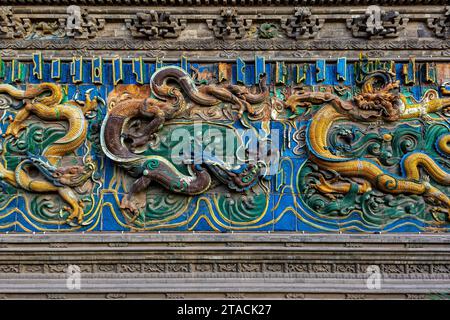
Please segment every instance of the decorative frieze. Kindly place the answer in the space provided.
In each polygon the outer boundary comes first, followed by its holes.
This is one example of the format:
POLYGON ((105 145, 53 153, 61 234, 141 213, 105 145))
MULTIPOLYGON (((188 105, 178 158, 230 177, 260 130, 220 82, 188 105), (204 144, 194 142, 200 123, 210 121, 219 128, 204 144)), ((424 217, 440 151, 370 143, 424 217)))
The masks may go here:
POLYGON ((75 5, 71 5, 66 8, 67 17, 56 18, 49 12, 47 18, 37 17, 22 18, 14 14, 12 7, 8 6, 0 7, 0 38, 9 39, 25 39, 29 40, 36 39, 48 39, 65 37, 79 39, 84 39, 93 38, 97 35, 98 31, 103 29, 105 25, 105 19, 101 18, 95 18, 90 15, 87 8, 81 8, 75 5))
MULTIPOLYGON (((4 40, 0 45, 3 50, 3 56, 14 56, 14 50, 38 50, 42 49, 61 50, 106 50, 110 51, 117 50, 145 50, 148 57, 155 57, 163 50, 175 51, 212 50, 220 51, 220 57, 234 58, 244 53, 237 54, 237 50, 293 50, 293 57, 303 58, 312 56, 311 50, 325 51, 336 50, 378 50, 384 55, 388 55, 384 50, 398 51, 405 50, 432 50, 444 51, 450 49, 449 41, 434 39, 424 39, 376 40, 368 41, 361 39, 352 39, 344 41, 340 39, 336 39, 301 41, 271 40, 261 39, 257 41, 252 40, 235 42, 232 46, 226 41, 215 39, 204 41, 197 39, 190 39, 182 41, 164 40, 155 41, 132 39, 95 39, 88 41, 84 40, 66 41, 38 40, 34 41, 26 40, 4 40)), ((61 51, 62 56, 73 56, 74 52, 61 51)), ((369 55, 374 57, 374 52, 369 55)), ((118 52, 112 52, 115 56, 118 52)))
POLYGON ((260 38, 267 39, 271 39, 276 37, 279 36, 279 29, 277 25, 273 23, 263 23, 259 26, 258 30, 258 34, 260 38))
POLYGON ((2 6, 0 9, 0 39, 5 39, 24 38, 28 33, 31 28, 31 24, 29 19, 23 19, 13 16, 12 6, 2 6))
POLYGON ((109 293, 105 295, 105 299, 113 300, 120 299, 125 299, 127 298, 127 294, 125 293, 109 293))
POLYGON ((319 18, 315 15, 312 15, 310 9, 305 7, 295 8, 295 13, 293 17, 281 19, 281 27, 286 31, 286 35, 290 38, 299 39, 307 39, 314 38, 323 26, 325 19, 319 18))
POLYGON ((365 235, 343 234, 312 234, 300 236, 288 233, 275 233, 266 238, 261 233, 207 234, 168 233, 154 234, 139 233, 111 234, 58 234, 14 235, 1 235, 0 240, 10 246, 1 250, 0 269, 0 291, 5 292, 0 298, 12 298, 25 295, 38 298, 48 293, 44 298, 55 299, 70 298, 72 294, 87 294, 104 299, 118 299, 154 296, 159 298, 176 299, 202 296, 237 299, 254 297, 251 292, 257 292, 259 299, 261 294, 268 293, 280 298, 300 299, 323 296, 352 299, 370 299, 372 294, 385 298, 401 296, 414 299, 413 294, 421 297, 441 299, 448 298, 450 264, 448 252, 448 237, 443 234, 406 234, 401 236, 389 234, 369 234, 365 235), (66 289, 66 275, 70 265, 79 266, 82 291, 66 289), (381 280, 381 290, 367 289, 368 268, 379 267, 381 280), (64 243, 66 240, 68 245, 57 250, 57 255, 48 253, 49 243, 64 243), (401 243, 421 243, 427 249, 402 248, 401 243), (231 249, 226 244, 233 239, 246 245, 240 249, 231 249), (306 246, 283 246, 287 241, 302 243, 306 246), (177 240, 186 245, 168 247, 166 243, 173 243, 177 240), (11 291, 10 281, 20 281, 20 285, 11 291), (129 245, 112 247, 107 244, 123 242, 129 245), (438 253, 440 257, 437 262, 430 258, 438 253), (359 243, 359 247, 344 245, 349 243, 359 243), (330 285, 317 287, 317 282, 330 285))
POLYGON ((450 37, 450 6, 446 6, 444 15, 442 17, 434 18, 428 18, 427 20, 427 26, 433 30, 435 35, 440 38, 449 39, 450 37))
POLYGON ((176 18, 168 12, 160 12, 153 10, 149 12, 138 12, 134 18, 125 19, 126 27, 130 30, 133 37, 145 37, 149 39, 172 38, 177 38, 186 26, 186 20, 176 18))
POLYGON ((305 294, 301 293, 289 293, 285 295, 286 300, 287 299, 291 299, 298 300, 305 299, 305 294))
POLYGON ((215 19, 207 19, 206 22, 209 28, 213 31, 216 38, 227 40, 239 39, 243 38, 246 32, 250 27, 252 23, 252 19, 245 19, 239 16, 236 8, 222 8, 221 12, 219 17, 215 19))
MULTIPOLYGON (((273 273, 306 274, 318 275, 319 274, 365 274, 370 264, 361 264, 341 262, 330 262, 326 263, 320 262, 295 263, 287 262, 253 262, 247 261, 240 263, 229 262, 227 263, 186 263, 174 262, 146 263, 126 263, 112 264, 90 263, 76 264, 79 266, 82 273, 140 273, 152 273, 156 274, 171 273, 258 273, 262 272, 269 274, 273 273)), ((449 274, 450 264, 435 264, 431 263, 427 264, 422 263, 404 264, 383 263, 378 265, 384 277, 397 278, 401 275, 405 276, 408 274, 408 278, 426 277, 430 278, 437 277, 441 277, 449 274)), ((68 264, 41 264, 37 263, 29 264, 6 264, 0 264, 0 274, 21 273, 21 274, 36 273, 52 274, 57 273, 62 274, 67 272, 68 264)))
POLYGON ((0 273, 19 273, 20 271, 19 265, 10 264, 6 264, 4 265, 0 265, 0 273))
MULTIPOLYGON (((27 45, 33 45, 32 41, 50 40, 54 46, 61 38, 90 39, 102 37, 109 42, 127 38, 130 34, 133 38, 153 40, 173 39, 178 38, 185 32, 189 36, 199 32, 204 34, 197 39, 189 37, 188 40, 194 40, 205 45, 213 39, 224 40, 244 39, 248 41, 261 41, 281 38, 290 45, 294 40, 319 39, 324 43, 328 42, 330 34, 322 35, 320 32, 329 21, 338 25, 332 32, 338 36, 341 43, 353 41, 349 37, 374 39, 397 38, 407 25, 410 17, 416 22, 420 21, 425 23, 434 31, 432 36, 448 39, 449 29, 449 6, 445 8, 443 15, 434 8, 422 16, 406 9, 395 11, 373 5, 366 8, 364 14, 354 15, 349 12, 328 13, 316 8, 296 7, 292 14, 285 7, 276 18, 266 11, 255 11, 243 10, 228 6, 215 13, 202 15, 191 11, 181 10, 175 15, 162 9, 146 11, 141 9, 129 10, 122 14, 106 9, 101 11, 85 6, 71 5, 65 8, 60 8, 54 12, 46 12, 44 8, 38 12, 24 13, 23 9, 9 6, 0 7, 0 39, 28 39, 27 45), (211 35, 205 37, 204 30, 205 26, 212 31, 211 35), (196 23, 200 27, 194 31, 196 23), (351 30, 350 34, 346 33, 347 28, 351 30), (111 37, 112 32, 118 36, 111 37)), ((420 31, 420 27, 415 24, 411 27, 420 31)), ((41 49, 50 47, 41 45, 41 49)), ((424 37, 431 37, 427 33, 424 37)))
MULTIPOLYGON (((367 3, 367 0, 321 0, 320 2, 316 0, 302 0, 301 2, 307 5, 317 5, 317 4, 334 6, 345 5, 363 5, 367 3)), ((301 1, 295 0, 280 0, 276 1, 268 0, 258 0, 257 5, 274 7, 275 6, 290 6, 295 5, 301 1)), ((445 5, 448 0, 408 0, 407 5, 445 5)), ((97 0, 94 2, 98 5, 111 5, 112 3, 116 6, 130 6, 130 0, 97 0)), ((197 7, 201 7, 211 2, 209 2, 186 0, 179 0, 175 3, 180 6, 197 7)), ((42 5, 42 1, 18 0, 3 0, 2 2, 9 4, 23 5, 25 3, 31 6, 37 6, 42 5)), ((44 4, 53 5, 65 5, 68 0, 46 0, 44 4)), ((155 6, 163 6, 172 3, 165 0, 152 0, 151 4, 155 6)), ((142 5, 148 6, 150 2, 149 0, 133 0, 132 3, 137 6, 142 5)), ((389 5, 405 5, 405 0, 389 0, 389 5)), ((78 0, 71 0, 70 2, 74 4, 83 4, 94 1, 78 0)), ((239 4, 246 5, 254 5, 255 1, 249 0, 242 0, 239 4)), ((234 0, 224 0, 220 3, 228 4, 237 2, 234 0)))
POLYGON ((404 17, 401 17, 399 11, 386 11, 376 5, 372 5, 366 8, 365 14, 354 16, 351 18, 347 19, 347 27, 351 29, 353 37, 360 37, 372 39, 377 39, 398 37, 400 31, 404 29, 409 19, 404 17))

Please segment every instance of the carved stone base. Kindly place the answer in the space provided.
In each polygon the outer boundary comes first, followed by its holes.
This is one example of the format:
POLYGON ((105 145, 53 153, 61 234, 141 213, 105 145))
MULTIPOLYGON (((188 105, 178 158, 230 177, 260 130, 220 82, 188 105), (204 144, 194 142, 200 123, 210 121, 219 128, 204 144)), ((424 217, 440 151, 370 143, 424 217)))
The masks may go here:
POLYGON ((383 234, 365 235, 335 234, 260 234, 243 233, 225 234, 203 233, 187 234, 165 233, 139 234, 135 233, 117 234, 9 234, 0 236, 0 298, 10 299, 19 298, 61 299, 72 298, 94 298, 117 299, 140 298, 178 299, 189 298, 245 299, 256 298, 308 299, 312 298, 363 299, 391 298, 396 299, 431 299, 448 298, 450 291, 450 236, 437 234, 423 235, 412 234, 394 235, 383 234), (380 269, 381 276, 379 289, 369 280, 371 268, 380 269), (81 272, 79 289, 69 280, 74 264, 81 272))

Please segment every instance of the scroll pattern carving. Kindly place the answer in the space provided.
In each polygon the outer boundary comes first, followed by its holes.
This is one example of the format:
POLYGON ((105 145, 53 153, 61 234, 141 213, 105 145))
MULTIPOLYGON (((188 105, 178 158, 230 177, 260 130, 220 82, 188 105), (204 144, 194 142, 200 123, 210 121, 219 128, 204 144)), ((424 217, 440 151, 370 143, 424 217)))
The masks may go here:
POLYGON ((208 27, 213 31, 216 38, 227 40, 239 39, 244 37, 245 33, 250 27, 253 21, 249 19, 244 19, 239 16, 236 8, 223 8, 220 13, 220 17, 216 19, 210 19, 206 20, 208 27))
POLYGON ((159 12, 152 10, 149 12, 137 12, 135 19, 126 19, 125 22, 127 27, 131 32, 133 37, 146 37, 150 39, 167 38, 175 38, 179 36, 181 32, 186 26, 186 19, 178 19, 174 17, 168 12, 159 12))

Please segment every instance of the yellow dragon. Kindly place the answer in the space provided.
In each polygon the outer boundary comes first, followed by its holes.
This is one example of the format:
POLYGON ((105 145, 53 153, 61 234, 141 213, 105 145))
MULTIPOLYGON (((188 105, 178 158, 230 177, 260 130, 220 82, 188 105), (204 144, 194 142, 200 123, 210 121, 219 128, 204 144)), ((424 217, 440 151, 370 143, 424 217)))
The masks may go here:
MULTIPOLYGON (((420 168, 424 169, 437 183, 444 185, 450 185, 450 174, 438 165, 430 156, 423 152, 417 151, 405 154, 401 162, 402 176, 395 175, 383 169, 380 163, 366 158, 347 158, 331 153, 328 141, 328 135, 330 130, 337 122, 345 120, 370 122, 375 121, 393 122, 428 116, 428 114, 433 113, 450 106, 450 98, 439 98, 436 90, 428 90, 422 100, 410 105, 404 95, 398 93, 399 83, 391 80, 389 75, 383 72, 377 72, 367 77, 362 87, 362 92, 354 97, 352 101, 344 101, 332 93, 312 92, 292 95, 286 100, 286 104, 294 113, 298 107, 308 107, 312 105, 323 105, 310 119, 307 128, 306 139, 309 151, 309 159, 324 170, 333 170, 344 177, 350 178, 358 184, 358 193, 363 193, 373 188, 392 194, 417 194, 443 205, 433 209, 437 211, 445 212, 450 221, 450 198, 438 189, 422 178, 420 168), (382 85, 376 90, 373 85, 382 78, 382 85)), ((352 184, 346 181, 330 182, 320 179, 319 183, 313 187, 324 193, 349 193, 352 184)), ((450 155, 450 133, 440 137, 436 143, 441 152, 450 155)), ((392 139, 391 135, 387 134, 382 138, 386 140, 392 139)))
POLYGON ((68 223, 73 225, 73 220, 77 219, 80 225, 83 220, 83 204, 77 198, 72 188, 83 184, 91 176, 95 169, 94 163, 89 161, 83 166, 55 167, 62 157, 78 148, 84 141, 87 135, 88 123, 84 115, 96 109, 98 104, 98 98, 91 100, 87 91, 85 104, 77 101, 70 101, 61 103, 64 96, 61 87, 52 83, 44 83, 21 90, 7 84, 0 84, 0 92, 22 101, 24 106, 19 110, 3 136, 6 137, 10 136, 14 139, 18 137, 20 131, 26 128, 24 121, 32 114, 44 120, 68 121, 67 133, 44 150, 41 155, 32 159, 23 160, 14 171, 7 170, 4 165, 0 163, 0 178, 15 187, 19 187, 25 190, 33 192, 57 192, 70 207, 63 208, 71 212, 67 219, 68 223), (28 170, 30 165, 36 166, 45 178, 39 179, 30 177, 28 170))

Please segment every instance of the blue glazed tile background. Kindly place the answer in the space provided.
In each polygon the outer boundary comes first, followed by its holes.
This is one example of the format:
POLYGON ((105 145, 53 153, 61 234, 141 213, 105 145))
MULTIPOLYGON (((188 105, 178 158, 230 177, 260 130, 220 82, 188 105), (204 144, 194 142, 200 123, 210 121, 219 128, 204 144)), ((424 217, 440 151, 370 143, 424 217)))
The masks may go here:
MULTIPOLYGON (((150 220, 146 215, 136 229, 144 231, 163 231, 266 232, 366 232, 370 233, 383 232, 424 232, 429 225, 413 217, 390 221, 386 218, 382 224, 375 226, 365 223, 356 212, 344 217, 325 217, 316 215, 303 201, 296 181, 298 172, 306 160, 307 153, 300 155, 293 152, 296 143, 293 138, 294 130, 290 130, 288 138, 284 134, 288 126, 286 118, 270 122, 270 130, 279 130, 280 160, 280 166, 275 174, 270 177, 268 185, 270 191, 267 195, 267 211, 252 224, 233 222, 229 213, 221 214, 214 205, 216 190, 191 198, 186 211, 178 214, 176 219, 159 222, 150 220), (287 138, 292 147, 287 148, 287 138)), ((128 175, 110 160, 99 154, 91 154, 99 167, 99 178, 102 183, 101 189, 94 196, 95 213, 89 217, 91 224, 73 229, 61 220, 45 223, 34 218, 21 195, 25 191, 6 186, 2 187, 0 203, 0 232, 38 232, 47 231, 62 232, 77 231, 106 232, 113 231, 118 232, 131 230, 119 207, 119 202, 129 188, 131 179, 126 186, 120 182, 111 182, 112 178, 119 176, 126 180, 128 175)), ((56 81, 50 77, 50 63, 44 63, 43 80, 38 80, 32 73, 32 64, 25 63, 26 75, 24 83, 11 83, 10 62, 6 62, 6 74, 0 83, 10 83, 17 87, 24 89, 27 84, 36 84, 42 82, 56 82, 67 88, 67 94, 69 98, 76 96, 82 101, 87 90, 92 89, 91 97, 98 95, 105 100, 114 88, 112 81, 112 67, 110 62, 103 60, 103 85, 91 84, 91 62, 86 59, 83 65, 83 83, 73 85, 70 73, 70 62, 61 62, 61 78, 56 81)), ((317 91, 330 86, 355 86, 355 67, 353 63, 347 63, 347 77, 345 81, 337 81, 335 63, 326 61, 326 79, 318 83, 316 79, 316 68, 314 63, 309 63, 306 79, 302 85, 311 86, 317 91)), ((423 73, 418 72, 415 85, 403 86, 403 90, 408 90, 416 100, 420 99, 427 89, 438 89, 437 85, 425 83, 423 73)), ((131 62, 123 62, 123 84, 137 84, 132 68, 131 62)), ((245 68, 245 85, 250 86, 255 84, 255 66, 247 61, 245 68)), ((143 74, 144 84, 148 84, 156 68, 155 63, 144 63, 143 74)), ((266 63, 267 83, 272 83, 275 72, 275 63, 266 63)), ((291 71, 286 78, 286 86, 298 86, 294 82, 292 65, 286 64, 291 71)), ((404 85, 402 70, 404 63, 396 63, 396 78, 404 85)), ((191 65, 213 71, 217 69, 215 63, 206 66, 193 63, 191 65)), ((101 120, 106 114, 106 107, 101 105, 97 115, 101 120)), ((236 83, 236 64, 231 66, 232 74, 232 82, 236 83)), ((83 146, 77 150, 77 156, 83 156, 86 151, 83 146)), ((8 123, 3 120, 0 124, 2 132, 6 130, 8 123)), ((52 195, 56 205, 62 205, 57 195, 52 195)), ((306 121, 297 120, 297 128, 305 125, 306 121)), ((448 232, 449 226, 441 226, 441 232, 448 232)), ((254 121, 253 125, 257 130, 261 127, 260 123, 254 121)), ((175 63, 165 63, 165 65, 180 65, 175 63)), ((236 128, 243 127, 237 122, 236 128)))

